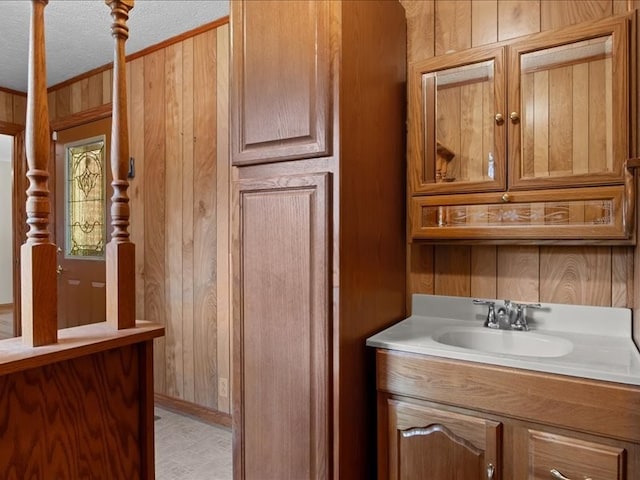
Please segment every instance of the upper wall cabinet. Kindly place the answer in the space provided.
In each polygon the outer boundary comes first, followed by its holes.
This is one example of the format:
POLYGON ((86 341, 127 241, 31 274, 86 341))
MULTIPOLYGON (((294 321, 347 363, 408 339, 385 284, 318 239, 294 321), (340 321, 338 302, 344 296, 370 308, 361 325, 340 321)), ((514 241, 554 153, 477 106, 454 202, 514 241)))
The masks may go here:
POLYGON ((410 219, 412 238, 432 240, 566 241, 628 243, 633 242, 634 181, 624 162, 635 151, 631 144, 630 94, 633 83, 630 65, 630 16, 619 16, 528 36, 506 43, 439 56, 414 64, 411 71, 409 156, 411 201, 410 219))
POLYGON ((234 165, 265 163, 294 159, 328 156, 331 152, 329 7, 327 2, 287 1, 286 6, 292 15, 282 16, 279 9, 274 7, 275 2, 253 2, 250 9, 241 4, 238 18, 233 20, 242 24, 242 28, 235 28, 233 37, 234 51, 240 53, 233 66, 231 86, 232 113, 232 161, 234 165))

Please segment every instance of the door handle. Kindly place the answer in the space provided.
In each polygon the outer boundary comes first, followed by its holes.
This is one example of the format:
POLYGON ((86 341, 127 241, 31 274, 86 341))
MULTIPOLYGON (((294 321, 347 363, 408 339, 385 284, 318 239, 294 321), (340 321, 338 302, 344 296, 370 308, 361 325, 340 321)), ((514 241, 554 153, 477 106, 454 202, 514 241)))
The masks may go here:
MULTIPOLYGON (((556 469, 552 469, 550 470, 551 476, 554 480, 571 480, 571 479, 565 476, 557 470, 556 469)), ((584 479, 586 480, 591 480, 591 477, 587 478, 584 479)))

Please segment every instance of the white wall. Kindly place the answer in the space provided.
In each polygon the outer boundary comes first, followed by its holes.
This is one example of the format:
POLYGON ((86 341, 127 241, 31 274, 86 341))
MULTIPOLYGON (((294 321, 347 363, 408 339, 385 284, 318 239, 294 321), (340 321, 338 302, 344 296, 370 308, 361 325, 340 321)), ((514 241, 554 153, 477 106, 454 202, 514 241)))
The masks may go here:
POLYGON ((0 304, 13 304, 13 263, 12 240, 12 218, 11 214, 12 200, 12 157, 13 137, 4 135, 0 135, 0 304))

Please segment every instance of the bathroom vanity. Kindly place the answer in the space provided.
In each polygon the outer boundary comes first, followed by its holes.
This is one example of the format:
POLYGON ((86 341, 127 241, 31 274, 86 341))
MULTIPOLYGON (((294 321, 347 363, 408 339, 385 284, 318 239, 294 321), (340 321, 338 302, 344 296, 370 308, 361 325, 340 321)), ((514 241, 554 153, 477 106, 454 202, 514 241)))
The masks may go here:
MULTIPOLYGON (((422 479, 565 480, 627 480, 640 478, 640 355, 631 337, 631 313, 628 309, 545 304, 526 312, 530 331, 497 330, 484 327, 488 311, 485 305, 475 305, 469 298, 414 295, 412 316, 368 339, 367 344, 376 348, 378 404, 378 479, 422 479)), ((496 309, 503 303, 496 300, 496 309)))

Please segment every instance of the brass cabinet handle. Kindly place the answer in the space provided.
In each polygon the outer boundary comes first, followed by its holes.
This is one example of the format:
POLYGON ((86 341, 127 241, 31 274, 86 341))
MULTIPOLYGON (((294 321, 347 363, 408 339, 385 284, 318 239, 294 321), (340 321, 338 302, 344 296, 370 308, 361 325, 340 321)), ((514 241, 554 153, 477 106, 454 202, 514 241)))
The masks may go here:
POLYGON ((495 117, 495 120, 496 124, 500 125, 501 124, 504 122, 504 116, 500 113, 496 113, 494 119, 495 117))
POLYGON ((502 201, 506 203, 510 201, 510 197, 508 193, 504 193, 501 198, 502 201))
POLYGON ((520 118, 518 113, 514 111, 510 113, 510 118, 513 123, 517 123, 518 122, 520 118))
POLYGON ((494 479, 495 467, 490 462, 487 468, 487 478, 488 480, 492 480, 494 479))
MULTIPOLYGON (((571 479, 565 476, 557 470, 555 469, 551 469, 550 472, 553 479, 558 480, 571 480, 571 479)), ((589 478, 585 478, 585 480, 592 480, 590 477, 589 478)))
POLYGON ((62 266, 60 265, 59 264, 56 268, 56 272, 58 275, 62 274, 63 270, 64 270, 62 266))

